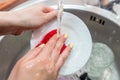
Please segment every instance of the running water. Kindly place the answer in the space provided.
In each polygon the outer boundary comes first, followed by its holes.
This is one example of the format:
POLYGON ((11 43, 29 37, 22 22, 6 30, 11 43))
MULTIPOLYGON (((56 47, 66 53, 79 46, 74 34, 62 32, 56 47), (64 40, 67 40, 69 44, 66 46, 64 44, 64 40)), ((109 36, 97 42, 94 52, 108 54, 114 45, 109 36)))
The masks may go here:
POLYGON ((65 0, 58 0, 58 4, 57 15, 57 25, 58 23, 57 27, 58 25, 57 32, 58 34, 60 31, 61 24, 63 12, 63 1, 65 0))

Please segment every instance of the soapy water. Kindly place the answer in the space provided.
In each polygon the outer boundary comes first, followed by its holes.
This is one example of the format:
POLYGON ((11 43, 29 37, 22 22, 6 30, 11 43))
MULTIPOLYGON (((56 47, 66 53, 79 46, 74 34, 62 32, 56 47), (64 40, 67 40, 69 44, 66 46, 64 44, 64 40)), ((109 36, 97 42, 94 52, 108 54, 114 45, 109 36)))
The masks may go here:
MULTIPOLYGON (((119 80, 119 77, 116 66, 114 62, 114 55, 112 51, 106 44, 102 43, 93 43, 93 48, 92 53, 90 59, 89 59, 87 64, 84 66, 84 70, 82 70, 78 71, 78 72, 82 71, 82 72, 84 71, 88 73, 89 77, 93 80, 119 80)), ((81 80, 75 75, 79 75, 79 76, 81 75, 77 74, 77 71, 75 74, 66 76, 60 76, 59 75, 58 80, 81 80)))

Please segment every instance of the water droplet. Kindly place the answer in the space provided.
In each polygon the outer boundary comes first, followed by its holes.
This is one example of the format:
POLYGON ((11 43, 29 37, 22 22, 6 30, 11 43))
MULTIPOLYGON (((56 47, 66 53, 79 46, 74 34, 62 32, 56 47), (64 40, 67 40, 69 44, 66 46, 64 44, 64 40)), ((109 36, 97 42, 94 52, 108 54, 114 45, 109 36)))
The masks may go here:
POLYGON ((27 70, 29 68, 32 68, 34 64, 35 63, 27 63, 26 66, 27 70))

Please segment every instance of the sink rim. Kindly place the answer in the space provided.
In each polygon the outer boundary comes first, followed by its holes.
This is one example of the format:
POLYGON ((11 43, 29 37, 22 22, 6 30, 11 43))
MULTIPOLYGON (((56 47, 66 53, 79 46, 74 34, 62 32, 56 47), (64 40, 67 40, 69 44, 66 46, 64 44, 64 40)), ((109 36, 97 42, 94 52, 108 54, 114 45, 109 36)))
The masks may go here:
MULTIPOLYGON (((73 5, 69 4, 71 5, 64 5, 64 8, 67 9, 76 9, 85 11, 93 13, 104 17, 107 19, 108 19, 115 23, 119 26, 120 26, 120 22, 119 24, 120 20, 120 17, 113 13, 109 11, 95 6, 87 5, 73 5), (96 10, 97 10, 97 11, 96 12, 96 10), (106 14, 107 14, 107 15, 106 16, 106 14)), ((54 7, 52 8, 57 9, 57 5, 53 5, 50 7, 54 7)))

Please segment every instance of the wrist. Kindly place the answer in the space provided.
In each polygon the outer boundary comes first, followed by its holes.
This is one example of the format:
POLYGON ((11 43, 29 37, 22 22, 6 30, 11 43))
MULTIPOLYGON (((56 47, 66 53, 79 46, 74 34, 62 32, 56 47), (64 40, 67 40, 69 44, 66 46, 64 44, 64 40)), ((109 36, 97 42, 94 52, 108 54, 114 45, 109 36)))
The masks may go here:
POLYGON ((6 34, 11 34, 15 32, 16 32, 16 29, 17 31, 20 27, 17 26, 18 21, 19 23, 19 18, 18 18, 16 13, 12 12, 11 12, 4 11, 0 12, 0 33, 1 35, 6 34))

